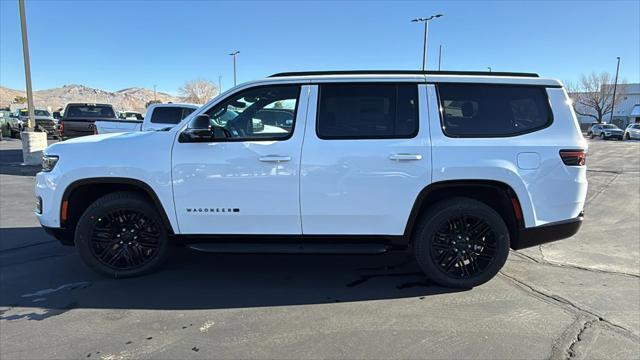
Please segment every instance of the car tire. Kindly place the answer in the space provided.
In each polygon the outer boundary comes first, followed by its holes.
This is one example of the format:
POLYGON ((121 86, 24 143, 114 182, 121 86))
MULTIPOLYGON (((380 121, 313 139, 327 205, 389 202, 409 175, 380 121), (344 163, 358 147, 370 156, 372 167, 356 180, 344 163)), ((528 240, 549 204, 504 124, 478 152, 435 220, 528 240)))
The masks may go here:
POLYGON ((75 245, 85 263, 96 272, 114 278, 123 278, 137 276, 152 272, 162 265, 168 256, 170 246, 167 231, 157 210, 144 195, 133 192, 117 192, 103 196, 90 205, 79 219, 75 232, 75 245))
POLYGON ((418 263, 429 279, 438 284, 447 287, 468 289, 482 284, 493 278, 505 263, 509 252, 510 242, 509 231, 502 217, 491 207, 479 201, 468 198, 458 197, 439 202, 427 210, 421 218, 413 235, 412 240, 414 255, 418 263))
POLYGON ((588 135, 590 139, 594 139, 595 135, 591 132, 586 135, 588 135))
POLYGON ((626 141, 627 140, 631 140, 630 134, 628 132, 625 136, 626 141))
POLYGON ((601 133, 600 135, 600 139, 603 140, 607 139, 606 138, 604 133, 601 133))

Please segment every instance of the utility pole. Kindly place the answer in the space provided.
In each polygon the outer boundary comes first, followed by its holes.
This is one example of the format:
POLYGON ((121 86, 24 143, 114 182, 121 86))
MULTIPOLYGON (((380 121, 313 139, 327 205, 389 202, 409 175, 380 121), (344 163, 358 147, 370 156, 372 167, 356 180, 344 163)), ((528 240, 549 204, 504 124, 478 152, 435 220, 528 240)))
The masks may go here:
POLYGON ((26 85, 27 95, 28 110, 27 131, 32 131, 35 118, 34 105, 33 98, 29 52, 26 20, 25 7, 25 0, 19 0, 19 9, 21 25, 22 41, 26 85))
POLYGON ((492 68, 490 66, 486 68, 489 70, 487 71, 492 72, 492 68))
POLYGON ((443 14, 437 14, 431 16, 427 18, 416 18, 410 21, 415 22, 424 22, 424 29, 423 46, 422 67, 422 71, 426 71, 426 54, 427 44, 428 28, 428 24, 430 20, 443 16, 443 14))
POLYGON ((218 78, 219 82, 218 80, 219 89, 219 93, 222 93, 222 77, 220 74, 218 78))
POLYGON ((613 122, 612 121, 614 111, 615 107, 615 98, 616 94, 618 77, 619 71, 620 61, 620 57, 617 57, 617 63, 616 74, 614 84, 613 94, 612 101, 612 108, 611 110, 609 123, 613 122))
POLYGON ((233 70, 234 86, 238 85, 237 84, 236 75, 236 57, 240 52, 236 50, 236 51, 233 52, 229 54, 229 55, 233 57, 233 70))
POLYGON ((439 48, 438 65, 438 71, 441 71, 441 66, 442 50, 442 45, 440 45, 439 48))

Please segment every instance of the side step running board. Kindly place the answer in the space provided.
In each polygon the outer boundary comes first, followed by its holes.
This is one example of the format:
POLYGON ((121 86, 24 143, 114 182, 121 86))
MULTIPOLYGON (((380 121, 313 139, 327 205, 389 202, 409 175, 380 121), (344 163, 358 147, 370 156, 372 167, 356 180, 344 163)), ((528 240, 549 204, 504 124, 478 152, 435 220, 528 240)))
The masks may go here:
POLYGON ((203 242, 186 245, 191 249, 204 252, 217 253, 241 253, 264 254, 381 254, 390 250, 392 246, 383 244, 349 243, 343 244, 293 243, 227 243, 203 242))

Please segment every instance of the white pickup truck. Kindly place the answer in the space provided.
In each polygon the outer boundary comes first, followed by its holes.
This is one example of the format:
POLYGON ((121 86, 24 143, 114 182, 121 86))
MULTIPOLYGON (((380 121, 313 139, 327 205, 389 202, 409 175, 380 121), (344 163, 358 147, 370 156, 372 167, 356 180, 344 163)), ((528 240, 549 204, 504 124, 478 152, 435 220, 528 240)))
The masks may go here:
POLYGON ((149 106, 143 119, 133 119, 101 120, 95 121, 95 133, 98 134, 128 132, 139 131, 161 130, 175 125, 198 108, 200 106, 193 104, 188 104, 168 103, 166 104, 153 104, 149 106))

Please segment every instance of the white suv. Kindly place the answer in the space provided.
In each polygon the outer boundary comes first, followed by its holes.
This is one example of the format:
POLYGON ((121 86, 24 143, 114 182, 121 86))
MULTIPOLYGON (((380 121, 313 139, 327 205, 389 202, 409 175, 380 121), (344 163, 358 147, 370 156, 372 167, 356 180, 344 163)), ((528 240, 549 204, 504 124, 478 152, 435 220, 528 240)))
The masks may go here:
POLYGON ((489 281, 505 263, 510 248, 518 249, 571 236, 580 228, 587 187, 585 156, 587 147, 566 93, 559 81, 539 78, 536 74, 500 73, 379 71, 283 73, 235 87, 195 111, 171 130, 89 136, 52 145, 44 151, 43 170, 36 176, 37 216, 44 229, 66 244, 75 244, 83 260, 96 271, 115 277, 135 276, 156 269, 170 253, 170 244, 183 244, 201 251, 223 252, 375 254, 397 249, 411 250, 429 278, 445 286, 468 288, 489 281))

